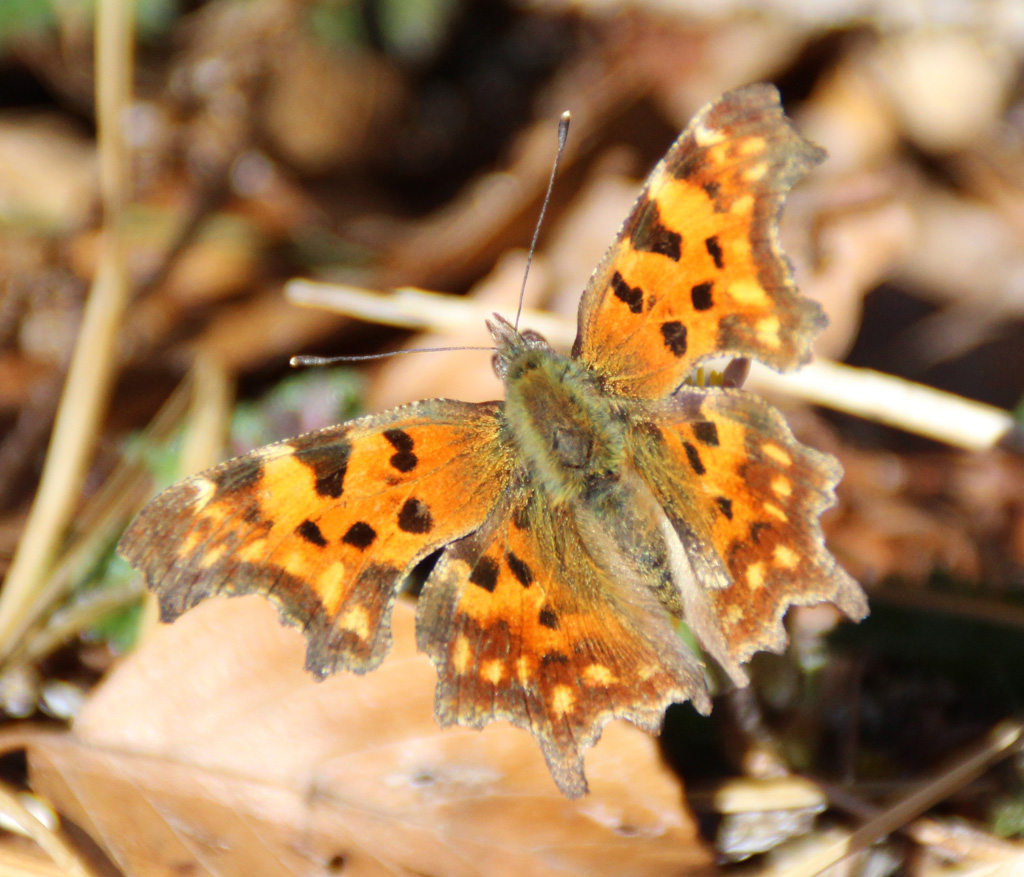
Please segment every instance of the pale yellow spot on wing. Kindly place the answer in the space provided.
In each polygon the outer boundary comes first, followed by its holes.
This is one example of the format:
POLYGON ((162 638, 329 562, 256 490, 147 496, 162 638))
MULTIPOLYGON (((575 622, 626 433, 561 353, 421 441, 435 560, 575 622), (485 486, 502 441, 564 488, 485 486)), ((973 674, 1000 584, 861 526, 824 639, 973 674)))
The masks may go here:
POLYGON ((763 152, 765 149, 765 140, 761 137, 752 136, 740 141, 738 152, 742 155, 750 155, 754 153, 763 152))
POLYGON ((648 664, 640 668, 637 675, 641 682, 646 681, 655 675, 660 669, 655 665, 648 664))
POLYGON ((521 685, 525 685, 531 680, 533 673, 531 663, 527 657, 522 657, 517 660, 515 665, 516 675, 521 685))
POLYGON ((729 603, 724 605, 719 604, 718 609, 723 612, 725 622, 732 624, 736 623, 742 619, 743 613, 741 606, 735 603, 729 603))
MULTIPOLYGON (((205 537, 201 537, 198 532, 192 531, 187 534, 177 548, 176 553, 180 556, 184 557, 193 554, 200 543, 205 537)), ((208 565, 205 559, 205 554, 200 558, 200 562, 204 565, 208 565)))
POLYGON ((748 280, 738 280, 729 284, 728 293, 737 303, 744 306, 759 307, 766 306, 769 302, 768 297, 764 290, 756 281, 748 280))
POLYGON ((603 686, 608 686, 616 682, 616 678, 608 668, 604 665, 595 663, 587 666, 583 671, 584 680, 589 684, 603 686))
POLYGON ((764 454, 782 466, 787 467, 792 465, 792 459, 788 453, 781 447, 776 444, 769 442, 762 443, 761 449, 764 454))
MULTIPOLYGON (((269 559, 271 563, 275 563, 292 575, 305 581, 309 581, 317 570, 316 564, 310 562, 317 559, 311 557, 305 546, 298 544, 290 551, 278 550, 269 559)), ((285 548, 290 547, 289 543, 285 543, 285 548)), ((250 546, 246 546, 247 551, 250 546)))
POLYGON ((268 560, 265 539, 251 539, 247 541, 235 551, 240 561, 255 563, 260 563, 268 560))
POLYGON ((678 184, 678 181, 673 180, 667 176, 663 167, 659 164, 648 180, 647 187, 649 191, 671 191, 672 187, 678 184))
POLYGON ((204 522, 204 528, 205 532, 202 538, 208 538, 209 534, 215 530, 228 516, 233 511, 221 503, 212 504, 204 500, 207 504, 201 509, 196 508, 193 512, 204 522))
POLYGON ((746 573, 746 579, 749 588, 753 590, 759 589, 764 585, 765 577, 765 564, 760 561, 751 563, 747 568, 746 573))
POLYGON ((758 340, 766 346, 772 348, 776 348, 780 346, 781 342, 779 331, 781 327, 780 319, 777 316, 771 315, 758 320, 755 326, 755 330, 758 340))
POLYGON ((748 182, 755 182, 763 178, 768 171, 768 166, 766 162, 760 162, 755 164, 745 171, 742 176, 748 182))
MULTIPOLYGON (((199 564, 200 568, 209 568, 217 564, 227 552, 227 546, 222 543, 213 546, 200 552, 198 556, 199 564)), ((193 554, 196 545, 199 540, 196 536, 190 536, 183 545, 180 552, 184 557, 193 554)))
POLYGON ((502 679, 505 673, 503 662, 498 659, 492 659, 483 664, 480 675, 486 681, 496 686, 502 679))
POLYGON ((344 630, 355 634, 358 639, 365 641, 369 636, 369 616, 367 611, 364 607, 358 606, 353 606, 342 615, 337 622, 339 627, 344 630))
POLYGON ((282 456, 265 460, 260 486, 260 490, 270 494, 279 493, 283 495, 296 495, 305 490, 315 491, 315 475, 312 469, 292 454, 282 456))
POLYGON ((461 675, 465 673, 469 666, 471 658, 471 651, 469 641, 465 635, 460 635, 456 641, 452 659, 453 666, 456 672, 461 675))
POLYGON ((208 504, 215 494, 216 490, 216 485, 206 478, 196 477, 192 483, 196 490, 195 498, 193 500, 193 505, 196 510, 201 509, 208 504))
POLYGON ((551 700, 551 709, 554 716, 560 718, 573 709, 575 702, 575 696, 572 689, 566 685, 557 685, 552 689, 551 700))
POLYGON ((771 488, 775 494, 781 497, 786 498, 790 496, 792 492, 792 485, 787 477, 779 475, 771 480, 771 488))
POLYGON ((347 590, 347 568, 343 562, 336 561, 317 572, 316 588, 322 603, 329 614, 335 614, 347 590))
POLYGON ((732 204, 729 212, 735 214, 746 214, 750 212, 754 203, 754 199, 752 195, 744 195, 735 199, 732 204))
POLYGON ((799 563, 799 554, 795 551, 787 546, 783 545, 777 545, 774 551, 773 557, 775 564, 784 569, 794 569, 799 563))
POLYGON ((765 502, 762 505, 763 510, 780 521, 784 523, 788 522, 788 517, 783 509, 773 503, 765 502))
POLYGON ((706 127, 705 125, 701 124, 694 129, 694 138, 697 145, 701 147, 706 147, 720 143, 725 140, 726 134, 720 129, 706 127))

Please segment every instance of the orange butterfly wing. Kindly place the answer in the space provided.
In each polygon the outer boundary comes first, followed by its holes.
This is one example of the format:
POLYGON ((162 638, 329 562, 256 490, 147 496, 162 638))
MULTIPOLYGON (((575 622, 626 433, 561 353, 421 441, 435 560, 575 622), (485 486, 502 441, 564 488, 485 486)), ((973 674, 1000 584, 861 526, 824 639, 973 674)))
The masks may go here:
POLYGON ((696 582, 682 582, 686 619, 700 642, 738 682, 744 678, 738 667, 759 650, 782 651, 787 640, 782 618, 789 606, 832 602, 854 620, 867 615, 867 600, 859 585, 840 567, 825 546, 818 516, 835 503, 834 488, 842 473, 835 458, 798 443, 778 411, 752 394, 734 390, 704 390, 687 387, 661 405, 650 405, 651 418, 631 441, 635 465, 667 513, 691 559, 696 582))
POLYGON ((702 358, 731 355, 754 358, 779 370, 791 370, 809 359, 811 339, 825 326, 820 305, 799 295, 778 243, 776 223, 787 191, 807 170, 824 158, 823 150, 806 142, 786 121, 774 86, 759 84, 733 91, 701 110, 652 173, 618 237, 590 279, 580 304, 575 354, 601 375, 609 392, 628 397, 659 398, 674 392, 702 358))
POLYGON ((499 406, 432 400, 409 405, 259 449, 169 487, 146 507, 123 536, 118 551, 141 572, 159 598, 163 621, 170 621, 200 601, 214 595, 264 594, 276 604, 284 621, 302 627, 308 640, 307 667, 321 677, 342 667, 362 673, 379 665, 390 645, 389 616, 399 585, 414 565, 432 551, 475 530, 486 520, 509 478, 510 464, 500 438, 499 406))
POLYGON ((478 727, 500 718, 531 731, 540 744, 554 779, 565 794, 574 798, 586 792, 582 753, 599 739, 602 727, 614 717, 625 718, 653 733, 660 728, 667 705, 689 699, 705 714, 710 708, 702 668, 678 635, 652 591, 601 569, 587 551, 571 506, 553 506, 543 494, 524 485, 516 489, 482 529, 446 549, 426 584, 418 605, 417 628, 420 649, 430 655, 438 670, 436 709, 440 724, 478 727))

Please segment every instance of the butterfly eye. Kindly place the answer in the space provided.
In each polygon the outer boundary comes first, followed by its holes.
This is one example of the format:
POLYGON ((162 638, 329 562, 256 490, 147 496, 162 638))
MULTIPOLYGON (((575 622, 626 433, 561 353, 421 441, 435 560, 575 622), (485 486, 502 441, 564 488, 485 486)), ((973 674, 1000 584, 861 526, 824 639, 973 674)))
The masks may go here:
POLYGON ((578 431, 558 426, 552 433, 552 449, 554 453, 567 468, 583 469, 590 460, 592 447, 591 437, 578 431))
POLYGON ((544 337, 536 330, 526 329, 521 332, 521 336, 529 347, 541 347, 545 348, 549 347, 548 343, 544 337))
POLYGON ((495 353, 491 359, 492 369, 498 378, 504 380, 507 369, 507 364, 503 362, 499 354, 495 353))

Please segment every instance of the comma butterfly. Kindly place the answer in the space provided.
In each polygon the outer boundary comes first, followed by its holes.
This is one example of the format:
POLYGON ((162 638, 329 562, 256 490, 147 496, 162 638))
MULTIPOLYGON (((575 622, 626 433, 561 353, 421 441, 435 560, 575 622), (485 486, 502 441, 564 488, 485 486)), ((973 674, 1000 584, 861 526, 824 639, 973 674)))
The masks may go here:
POLYGON ((404 578, 424 557, 443 548, 417 603, 417 642, 437 668, 436 715, 441 724, 478 727, 503 718, 535 734, 557 786, 570 798, 587 792, 582 756, 614 717, 655 732, 669 704, 690 699, 701 713, 711 709, 702 664, 677 634, 676 621, 683 618, 702 646, 738 686, 749 682, 743 666, 757 650, 781 651, 787 640, 781 618, 789 606, 831 601, 853 620, 867 615, 866 595, 824 547, 818 516, 832 504, 841 469, 833 457, 798 444, 777 411, 740 389, 693 387, 683 382, 696 365, 713 356, 752 357, 782 372, 807 362, 812 339, 826 323, 819 305, 799 295, 777 239, 777 220, 787 190, 825 154, 790 127, 772 85, 738 88, 702 109, 653 172, 615 242, 592 276, 581 299, 577 338, 570 357, 557 353, 537 334, 518 330, 498 315, 488 324, 496 346, 495 369, 506 385, 506 402, 421 401, 259 449, 167 488, 144 509, 125 534, 118 549, 148 580, 167 622, 212 595, 265 594, 308 639, 306 666, 320 678, 341 668, 361 673, 377 667, 390 647, 390 612, 404 578))

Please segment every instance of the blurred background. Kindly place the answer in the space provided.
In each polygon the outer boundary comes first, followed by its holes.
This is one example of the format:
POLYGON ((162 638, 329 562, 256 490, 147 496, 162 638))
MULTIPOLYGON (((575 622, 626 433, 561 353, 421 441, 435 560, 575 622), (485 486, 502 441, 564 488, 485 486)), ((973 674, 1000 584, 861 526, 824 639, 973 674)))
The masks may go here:
MULTIPOLYGON (((481 321, 462 332, 429 306, 416 318, 433 332, 417 335, 287 300, 284 285, 297 276, 378 290, 409 286, 464 297, 511 316, 553 157, 558 115, 573 112, 571 135, 531 272, 526 305, 573 320, 580 293, 650 170, 699 107, 734 86, 773 81, 798 129, 830 154, 788 197, 781 235, 804 293, 822 302, 830 319, 818 355, 934 387, 1019 416, 1024 387, 1024 7, 1016 0, 925 2, 476 2, 449 0, 4 0, 0 5, 0 576, 1 807, 12 831, 0 837, 0 864, 65 873, 169 873, 186 860, 199 873, 296 873, 295 848, 307 873, 671 873, 791 866, 936 782, 942 790, 871 835, 877 841, 834 874, 941 874, 1014 867, 1024 826, 1024 798, 1014 724, 1024 705, 1024 466, 1018 437, 982 450, 952 447, 879 422, 774 396, 801 440, 839 456, 847 474, 825 523, 830 549, 871 595, 872 617, 825 638, 836 619, 827 609, 791 613, 791 654, 755 660, 752 692, 723 699, 712 720, 673 707, 659 749, 644 749, 644 782, 599 771, 600 806, 561 801, 541 767, 516 793, 531 806, 483 828, 459 781, 426 783, 434 797, 383 801, 374 787, 325 805, 335 821, 324 829, 294 767, 270 772, 292 810, 223 784, 225 775, 259 777, 296 739, 265 740, 232 768, 197 740, 231 737, 239 728, 181 718, 205 702, 190 685, 211 668, 242 665, 230 620, 210 642, 142 647, 152 664, 107 678, 154 623, 136 576, 112 551, 124 526, 160 485, 258 445, 428 395, 477 400, 501 396, 486 352, 416 355, 358 368, 289 370, 293 354, 368 354, 410 346, 488 343, 481 321), (116 776, 120 795, 139 794, 153 811, 144 833, 128 829, 106 783, 116 776), (192 770, 179 788, 137 753, 192 770), (154 732, 154 691, 177 709, 154 732), (167 813, 196 820, 186 844, 167 813), (499 859, 460 847, 467 833, 499 859), (258 835, 270 851, 242 866, 258 835), (724 806, 725 789, 753 796, 724 806)), ((399 672, 386 694, 341 694, 341 700, 380 697, 397 753, 440 734, 428 718, 433 678, 406 692, 399 672)), ((289 683, 219 677, 223 698, 244 689, 269 709, 301 685, 302 647, 290 641, 289 683)), ((301 763, 306 784, 329 756, 318 748, 301 763)), ((347 759, 365 752, 379 726, 348 742, 347 759)), ((331 680, 298 711, 309 727, 331 680)), ((497 807, 503 785, 472 792, 497 807)), ((334 793, 352 778, 336 765, 334 793)))

